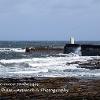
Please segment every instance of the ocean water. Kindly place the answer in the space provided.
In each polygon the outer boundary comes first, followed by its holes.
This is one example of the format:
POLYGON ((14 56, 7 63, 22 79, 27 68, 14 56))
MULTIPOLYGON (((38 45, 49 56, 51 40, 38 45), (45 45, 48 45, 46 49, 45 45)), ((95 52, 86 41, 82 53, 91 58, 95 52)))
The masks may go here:
MULTIPOLYGON (((31 77, 84 77, 95 78, 95 77, 99 78, 100 76, 100 69, 96 69, 92 70, 84 68, 80 68, 79 65, 80 64, 75 64, 72 62, 80 62, 82 63, 90 61, 88 60, 92 60, 96 59, 99 60, 100 58, 100 56, 79 56, 78 53, 76 54, 71 54, 73 53, 68 54, 58 53, 54 54, 41 52, 41 53, 36 52, 28 53, 25 52, 25 47, 34 47, 34 48, 43 46, 43 47, 47 46, 54 47, 64 47, 64 46, 66 42, 64 41, 1 41, 0 44, 0 78, 14 78, 31 77), (70 65, 67 63, 71 63, 70 65)), ((100 44, 100 42, 89 42, 85 41, 83 42, 77 42, 81 44, 83 43, 88 44, 100 44)), ((74 51, 77 52, 78 52, 79 51, 74 51)), ((79 50, 81 49, 76 49, 79 50)))

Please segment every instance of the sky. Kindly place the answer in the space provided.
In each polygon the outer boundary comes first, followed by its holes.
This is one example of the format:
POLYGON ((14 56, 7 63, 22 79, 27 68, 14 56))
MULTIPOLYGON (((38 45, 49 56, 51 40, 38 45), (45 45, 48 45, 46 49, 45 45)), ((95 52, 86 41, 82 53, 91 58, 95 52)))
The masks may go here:
POLYGON ((83 41, 87 40, 90 41, 100 41, 100 0, 0 0, 0 40, 31 40, 35 41, 39 40, 43 41, 48 40, 55 40, 61 41, 59 40, 68 41, 71 36, 75 38, 76 40, 83 41))

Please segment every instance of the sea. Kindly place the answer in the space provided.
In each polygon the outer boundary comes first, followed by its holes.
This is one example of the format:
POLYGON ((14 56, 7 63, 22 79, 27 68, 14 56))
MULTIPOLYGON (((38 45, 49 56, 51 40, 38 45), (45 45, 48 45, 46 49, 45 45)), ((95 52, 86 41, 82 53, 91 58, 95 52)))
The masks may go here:
MULTIPOLYGON (((83 68, 79 67, 79 64, 74 64, 73 62, 80 62, 82 63, 90 61, 88 60, 98 59, 96 60, 100 59, 100 56, 81 56, 77 54, 72 53, 68 54, 59 53, 53 54, 52 52, 52 54, 48 52, 49 53, 40 53, 36 52, 26 53, 25 50, 26 47, 35 47, 33 48, 42 47, 48 47, 46 46, 53 47, 61 47, 63 48, 67 42, 65 41, 0 41, 0 78, 22 78, 27 77, 25 78, 36 77, 73 77, 96 78, 100 78, 100 69, 96 69, 90 70, 92 69, 83 68), (68 64, 69 63, 71 64, 68 64)), ((100 45, 100 41, 80 41, 76 43, 83 44, 96 44, 100 45)))

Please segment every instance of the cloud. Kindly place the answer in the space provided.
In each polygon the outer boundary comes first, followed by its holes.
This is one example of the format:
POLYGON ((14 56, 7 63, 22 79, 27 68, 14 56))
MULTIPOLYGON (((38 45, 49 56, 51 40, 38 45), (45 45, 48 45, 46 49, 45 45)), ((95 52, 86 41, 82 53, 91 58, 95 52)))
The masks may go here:
POLYGON ((100 2, 100 0, 93 0, 93 3, 99 4, 100 2))
POLYGON ((19 0, 21 1, 17 0, 0 0, 0 13, 6 13, 13 12, 11 13, 15 12, 16 8, 16 6, 22 3, 23 3, 24 0, 19 0))
POLYGON ((52 11, 52 12, 56 10, 75 10, 84 9, 91 6, 91 1, 93 0, 0 0, 0 13, 10 13, 8 12, 12 13, 10 12, 14 13, 12 12, 27 13, 25 14, 30 13, 37 13, 42 11, 45 12, 52 11))
POLYGON ((74 33, 71 35, 79 36, 82 38, 88 34, 91 34, 96 32, 100 33, 100 28, 97 26, 100 26, 100 16, 99 11, 100 9, 99 0, 0 0, 0 28, 1 26, 0 32, 1 40, 3 35, 5 39, 5 35, 8 33, 10 39, 10 36, 13 40, 14 36, 18 39, 19 36, 22 35, 22 39, 24 33, 24 35, 27 40, 27 37, 32 38, 40 36, 42 33, 43 39, 44 37, 46 38, 47 36, 47 40, 51 35, 51 40, 53 36, 57 38, 58 38, 57 34, 59 34, 59 39, 64 36, 64 33, 74 33), (83 34, 82 36, 80 35, 83 34))
POLYGON ((91 2, 85 0, 80 2, 80 0, 73 0, 75 1, 71 0, 61 0, 63 1, 59 0, 59 3, 54 5, 54 8, 61 9, 70 9, 75 10, 73 9, 77 10, 75 9, 80 9, 83 8, 81 9, 88 7, 89 6, 91 2))

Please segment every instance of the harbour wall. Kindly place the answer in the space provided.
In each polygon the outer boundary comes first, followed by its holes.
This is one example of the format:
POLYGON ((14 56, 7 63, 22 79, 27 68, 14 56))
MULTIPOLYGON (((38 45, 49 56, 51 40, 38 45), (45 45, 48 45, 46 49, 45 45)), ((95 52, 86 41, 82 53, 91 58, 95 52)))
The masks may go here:
POLYGON ((97 45, 85 44, 80 45, 82 44, 66 44, 64 47, 64 54, 73 53, 78 54, 84 56, 100 56, 100 45, 97 45))
POLYGON ((49 53, 54 54, 63 53, 64 51, 64 47, 34 47, 36 48, 32 47, 31 48, 27 47, 26 49, 26 53, 43 53, 44 54, 49 53))
POLYGON ((40 53, 48 53, 55 54, 62 53, 67 54, 72 53, 84 56, 100 56, 100 45, 96 45, 86 44, 67 44, 63 47, 55 47, 57 48, 53 47, 39 47, 33 48, 35 47, 28 48, 27 46, 26 51, 28 53, 37 53, 35 52, 40 53))

